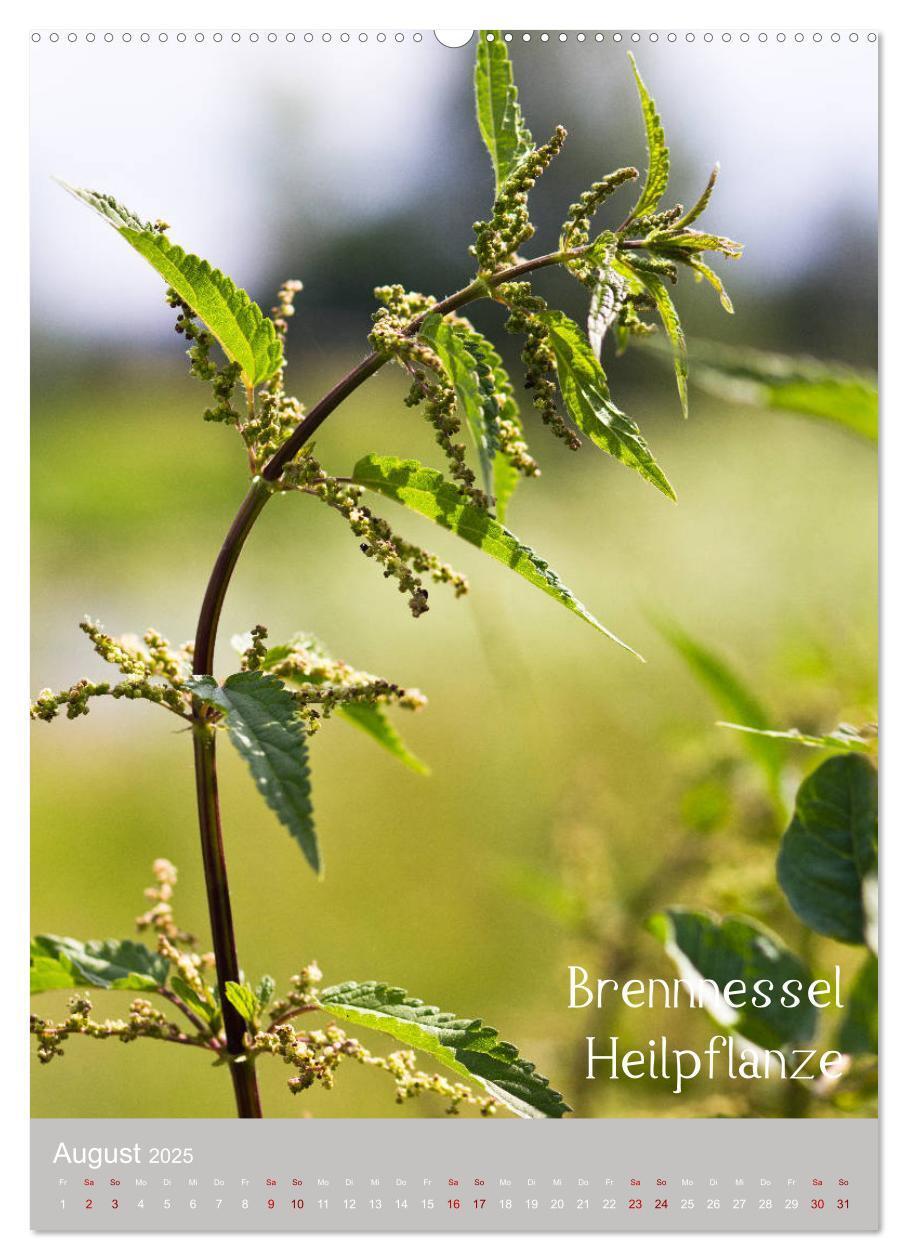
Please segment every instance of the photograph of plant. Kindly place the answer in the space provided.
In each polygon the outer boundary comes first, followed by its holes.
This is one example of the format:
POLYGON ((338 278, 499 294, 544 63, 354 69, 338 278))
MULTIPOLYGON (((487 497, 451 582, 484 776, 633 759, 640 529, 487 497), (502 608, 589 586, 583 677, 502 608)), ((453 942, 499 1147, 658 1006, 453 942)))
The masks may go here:
MULTIPOLYGON (((704 163, 695 193, 677 202, 657 79, 644 60, 614 49, 611 88, 629 111, 570 166, 573 136, 598 128, 594 112, 555 126, 534 58, 497 31, 483 31, 453 61, 450 151, 433 150, 418 199, 380 211, 377 176, 335 191, 313 170, 312 201, 352 198, 368 208, 349 230, 325 223, 328 253, 291 227, 293 106, 285 82, 274 82, 274 129, 248 168, 266 171, 261 234, 284 275, 268 314, 215 262, 183 250, 178 203, 146 220, 122 189, 61 185, 125 242, 123 275, 142 257, 206 396, 202 418, 240 436, 216 449, 170 353, 69 356, 52 340, 35 348, 34 425, 36 650, 31 1034, 38 1054, 32 1114, 274 1116, 869 1115, 876 1102, 876 762, 874 553, 876 390, 869 370, 875 344, 803 344, 796 302, 823 304, 806 283, 768 322, 743 314, 752 349, 727 340, 701 296, 733 315, 726 273, 743 258, 747 233, 724 214, 718 164, 704 163), (656 1023, 681 1039, 711 1020, 765 1050, 824 1042, 848 1056, 835 1089, 791 1081, 694 1087, 683 1099, 587 1078, 583 1038, 616 1033, 644 1042, 656 1023), (846 1008, 837 1019, 774 1002, 759 1017, 723 1012, 567 1012, 562 978, 573 961, 615 978, 678 973, 715 979, 844 974, 846 1008), (72 616, 106 668, 91 677, 60 620, 91 599, 92 613, 72 616), (433 184, 475 172, 485 148, 485 186, 433 199, 433 184), (123 634, 126 614, 168 629, 123 634), (459 260, 434 237, 472 237, 459 260), (93 737, 61 728, 91 711, 93 737), (666 380, 682 413, 668 429, 666 380), (688 417, 691 384, 703 418, 688 417), (752 644, 750 669, 733 663, 752 644)), ((58 232, 76 208, 51 185, 58 232)), ((671 117, 688 186, 685 117, 671 117)), ((211 218, 229 216, 229 199, 211 192, 211 218)))

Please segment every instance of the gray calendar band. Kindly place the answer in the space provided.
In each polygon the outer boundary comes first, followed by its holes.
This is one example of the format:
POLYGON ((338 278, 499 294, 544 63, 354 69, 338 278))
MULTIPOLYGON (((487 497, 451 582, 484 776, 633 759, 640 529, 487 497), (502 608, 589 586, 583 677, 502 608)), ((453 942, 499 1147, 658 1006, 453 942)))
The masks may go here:
POLYGON ((31 1121, 32 1228, 41 1231, 561 1231, 865 1231, 878 1229, 878 1122, 874 1120, 572 1120, 561 1121, 405 1120, 39 1120, 31 1121), (96 1169, 74 1162, 87 1152, 96 1169))

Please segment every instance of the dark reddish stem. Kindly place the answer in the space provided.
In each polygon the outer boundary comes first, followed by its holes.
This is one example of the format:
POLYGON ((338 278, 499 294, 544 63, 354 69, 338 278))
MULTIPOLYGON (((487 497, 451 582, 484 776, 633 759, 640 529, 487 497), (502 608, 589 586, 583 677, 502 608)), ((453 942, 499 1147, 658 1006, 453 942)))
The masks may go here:
MULTIPOLYGON (((222 835, 217 784, 215 732, 205 705, 197 700, 193 706, 193 731, 198 814, 212 936, 228 1052, 232 1055, 231 1070, 239 1117, 262 1118, 254 1060, 246 1054, 246 1023, 225 996, 228 981, 239 982, 240 975, 222 835)), ((308 414, 269 461, 260 476, 254 478, 223 543, 210 576, 199 617, 193 659, 193 674, 211 675, 216 637, 225 596, 243 545, 287 463, 304 447, 320 426, 339 405, 383 366, 389 356, 374 351, 350 371, 312 407, 308 414)), ((583 249, 565 253, 555 252, 516 264, 492 276, 478 279, 436 304, 409 324, 406 333, 414 334, 429 314, 446 314, 490 293, 500 285, 587 252, 583 249)), ((642 242, 623 242, 623 248, 639 247, 642 242)))

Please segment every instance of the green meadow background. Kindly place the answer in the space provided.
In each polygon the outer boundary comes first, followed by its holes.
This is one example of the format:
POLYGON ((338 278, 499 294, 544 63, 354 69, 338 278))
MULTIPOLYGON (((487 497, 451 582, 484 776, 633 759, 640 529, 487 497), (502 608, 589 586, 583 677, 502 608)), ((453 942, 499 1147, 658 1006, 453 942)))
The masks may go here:
MULTIPOLYGON (((773 890, 774 826, 758 775, 653 621, 667 615, 735 665, 778 725, 821 730, 876 714, 876 448, 834 425, 718 401, 693 387, 690 419, 681 421, 670 368, 658 358, 631 351, 609 371, 615 397, 638 421, 680 496, 677 506, 587 443, 572 456, 523 409, 530 442, 545 475, 518 488, 509 520, 601 620, 647 657, 643 665, 476 550, 389 505, 387 516, 470 575, 471 595, 457 602, 440 587, 419 622, 334 515, 299 495, 273 501, 247 544, 224 610, 218 672, 235 668, 229 637, 264 621, 274 641, 311 629, 340 657, 429 694, 424 712, 398 718, 402 735, 433 772, 420 779, 340 720, 329 721, 311 743, 315 806, 327 873, 317 882, 226 742, 219 758, 226 843, 241 959, 247 975, 284 978, 315 957, 329 980, 384 978, 461 1015, 482 1016, 550 1076, 580 1116, 777 1114, 789 1105, 780 1087, 695 1083, 677 1100, 663 1082, 584 1082, 584 1037, 617 1033, 629 1049, 665 1032, 675 1045, 699 1048, 713 1031, 702 1012, 568 1011, 567 966, 576 962, 596 975, 671 976, 671 966, 645 928, 645 918, 668 903, 760 913, 796 948, 800 928, 773 890)), ((236 434, 201 422, 207 390, 189 377, 155 280, 111 315, 111 293, 79 322, 65 316, 83 300, 93 265, 131 277, 142 261, 55 189, 36 241, 82 231, 99 259, 76 259, 48 297, 38 256, 32 418, 33 689, 106 674, 76 625, 89 612, 115 633, 155 626, 176 642, 191 638, 207 574, 246 483, 244 454, 236 434)), ((154 858, 166 856, 178 865, 177 920, 206 937, 206 910, 196 834, 190 738, 163 711, 98 699, 88 719, 35 726, 32 756, 32 912, 34 929, 81 937, 130 936, 154 858)), ((285 204, 266 226, 259 261, 236 275, 264 305, 285 273, 306 281, 291 341, 290 384, 311 403, 363 353, 372 285, 396 278, 442 294, 468 274, 469 226, 488 198, 488 179, 469 115, 466 60, 445 61, 453 152, 470 154, 456 171, 421 140, 432 183, 419 195, 442 208, 435 232, 406 229, 421 215, 394 202, 303 230, 285 204)), ((730 321, 687 281, 677 298, 690 333, 872 365, 876 350, 873 199, 843 209, 834 229, 811 217, 786 228, 810 263, 779 272, 767 242, 741 272, 722 266, 741 315, 730 321)), ((71 1042, 63 1059, 32 1071, 34 1116, 217 1116, 231 1113, 228 1075, 172 1045, 71 1042)), ((583 109, 568 82, 530 81, 524 95, 537 134, 569 112, 580 154, 548 177, 547 232, 584 180, 641 155, 631 87, 618 54, 609 49, 608 97, 622 103, 614 118, 583 109)), ((438 460, 425 420, 401 404, 407 381, 386 368, 334 415, 317 440, 321 462, 342 473, 368 450, 438 460)), ((396 1107, 387 1076, 345 1063, 335 1089, 290 1097, 280 1063, 260 1068, 268 1116, 441 1115, 433 1100, 396 1107)), ((175 222, 173 238, 229 267, 198 226, 188 240, 162 163, 162 203, 137 207, 175 222)), ((683 191, 704 179, 715 154, 695 128, 678 148, 683 191)), ((665 59, 643 69, 658 100, 661 74, 676 96, 668 135, 686 136, 680 71, 665 59)), ((740 200, 740 224, 716 196, 709 224, 742 239, 763 214, 740 200)), ((855 971, 858 951, 827 944, 812 957, 818 974, 855 971)), ((61 173, 78 180, 108 142, 92 132, 61 173)), ((583 294, 546 277, 539 287, 583 319, 583 294)), ((255 179, 280 186, 281 148, 262 156, 255 179)), ((792 751, 785 784, 790 799, 811 755, 792 751)), ((290 127, 287 108, 262 88, 257 106, 290 127)), ((96 1012, 118 1014, 127 999, 99 993, 96 1012)), ((41 1015, 61 1010, 63 994, 33 1000, 41 1015)), ((219 202, 211 220, 230 235, 231 211, 219 202)), ((323 175, 327 185, 353 179, 340 164, 323 175)), ((515 346, 499 337, 519 383, 515 346)), ((113 191, 132 202, 129 173, 113 191)), ((756 200, 761 182, 740 164, 756 200)))

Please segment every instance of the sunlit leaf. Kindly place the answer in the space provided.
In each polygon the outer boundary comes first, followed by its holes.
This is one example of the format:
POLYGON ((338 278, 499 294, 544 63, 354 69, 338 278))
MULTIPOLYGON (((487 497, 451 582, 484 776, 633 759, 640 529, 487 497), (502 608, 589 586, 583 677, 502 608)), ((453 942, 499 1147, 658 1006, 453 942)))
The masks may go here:
POLYGON ((262 796, 297 842, 307 860, 316 872, 321 872, 321 862, 313 819, 310 778, 305 733, 294 696, 275 675, 250 671, 230 675, 221 686, 211 676, 195 676, 185 685, 199 698, 224 714, 231 741, 245 761, 262 796))
POLYGON ((646 134, 648 153, 648 168, 645 182, 636 205, 629 218, 632 220, 651 213, 657 209, 668 185, 670 169, 670 157, 661 120, 654 101, 650 95, 639 73, 633 54, 629 53, 638 89, 646 134))
POLYGON ((477 1088, 524 1118, 559 1118, 570 1110, 560 1094, 551 1088, 547 1079, 537 1074, 533 1064, 521 1058, 516 1047, 500 1040, 497 1030, 484 1025, 481 1020, 462 1019, 409 996, 405 990, 377 982, 349 982, 320 991, 320 1004, 328 1013, 343 1021, 385 1033, 408 1046, 431 1055, 449 1071, 468 1080, 477 1088))
POLYGON ((578 325, 560 311, 548 310, 539 316, 549 329, 549 340, 556 358, 559 385, 566 408, 574 424, 600 448, 637 472, 673 501, 676 497, 674 490, 652 455, 636 424, 612 402, 603 367, 578 325))
POLYGON ((474 81, 475 87, 476 111, 480 133, 490 156, 495 179, 496 198, 509 174, 532 151, 533 141, 520 110, 508 49, 500 31, 480 30, 478 38, 474 81))
POLYGON ((370 454, 359 460, 353 471, 351 480, 409 508, 462 538, 494 558, 618 644, 637 655, 635 651, 600 623, 563 583, 545 561, 496 520, 464 498, 459 488, 437 471, 424 466, 417 461, 370 454))
POLYGON ((281 366, 283 350, 274 325, 244 291, 228 277, 197 256, 186 253, 150 224, 144 222, 114 199, 93 191, 64 185, 71 193, 100 214, 130 243, 195 312, 219 343, 226 356, 240 365, 246 385, 255 386, 271 377, 281 366))

